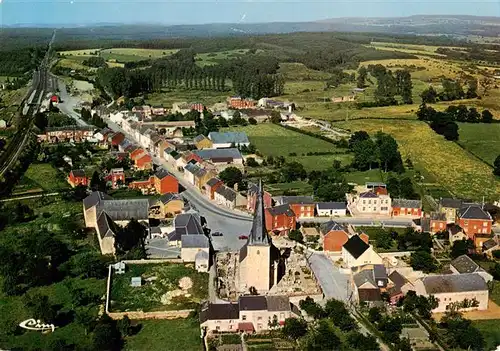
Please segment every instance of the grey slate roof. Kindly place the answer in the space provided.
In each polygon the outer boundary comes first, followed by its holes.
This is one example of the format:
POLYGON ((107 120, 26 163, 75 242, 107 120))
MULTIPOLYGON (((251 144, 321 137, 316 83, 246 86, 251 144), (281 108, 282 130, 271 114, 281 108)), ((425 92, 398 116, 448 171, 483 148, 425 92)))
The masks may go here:
POLYGON ((469 256, 465 255, 461 255, 455 259, 450 262, 450 265, 454 267, 460 274, 467 273, 473 273, 478 271, 481 270, 480 266, 473 261, 469 256))
POLYGON ((388 279, 387 272, 383 264, 374 264, 373 267, 374 276, 375 280, 386 279, 388 279))
POLYGON ((378 194, 377 196, 374 192, 371 191, 367 191, 369 192, 364 192, 359 195, 361 199, 362 198, 378 198, 378 194))
POLYGON ((94 192, 93 192, 83 200, 83 205, 86 210, 98 204, 103 200, 112 200, 112 197, 102 192, 96 191, 94 192))
POLYGON ((242 159, 242 156, 240 152, 237 148, 227 148, 223 149, 212 149, 196 150, 193 152, 204 160, 217 159, 242 159))
POLYGON ((276 296, 268 295, 270 296, 266 296, 267 304, 268 311, 289 311, 291 310, 291 306, 290 301, 288 296, 276 296))
POLYGON ((170 175, 170 174, 167 170, 163 168, 159 168, 155 174, 156 177, 160 179, 162 179, 170 175))
POLYGON ((204 232, 199 219, 195 214, 191 213, 184 213, 177 215, 174 219, 174 224, 176 231, 183 235, 197 235, 204 234, 204 232))
POLYGON ((191 163, 188 163, 184 168, 185 170, 194 175, 198 172, 200 168, 196 165, 191 163))
POLYGON ((253 221, 251 230, 248 239, 248 245, 258 245, 269 246, 271 243, 267 230, 265 219, 265 214, 263 198, 262 182, 259 180, 259 191, 257 195, 256 201, 253 221))
POLYGON ((460 199, 446 198, 441 198, 440 201, 440 207, 449 208, 453 208, 458 209, 462 206, 462 202, 464 202, 460 199))
POLYGON ((71 171, 74 176, 77 177, 85 177, 85 171, 81 169, 76 169, 71 171))
POLYGON ((202 250, 199 250, 195 256, 195 261, 202 260, 209 260, 209 255, 206 251, 202 250))
POLYGON ((484 291, 489 290, 485 281, 478 273, 472 273, 468 274, 454 274, 448 275, 428 276, 421 279, 428 294, 447 293, 459 292, 480 291, 484 291))
POLYGON ((487 212, 482 209, 479 205, 469 205, 471 206, 462 207, 459 212, 459 217, 465 219, 475 219, 488 220, 492 220, 491 215, 487 212))
POLYGON ((393 199, 392 202, 392 207, 403 208, 420 208, 422 207, 422 203, 421 200, 417 200, 397 199, 393 199))
POLYGON ((109 216, 109 215, 102 211, 98 218, 96 223, 97 225, 98 232, 101 238, 102 239, 106 237, 114 237, 118 231, 118 227, 109 216))
POLYGON ((272 207, 267 209, 269 213, 273 216, 275 216, 285 214, 289 217, 291 217, 295 216, 295 215, 289 204, 283 204, 283 205, 272 207))
POLYGON ((230 303, 214 304, 208 303, 203 306, 200 314, 200 323, 203 323, 209 320, 238 320, 239 316, 238 303, 230 303))
POLYGON ((358 288, 367 282, 371 284, 377 289, 377 285, 374 278, 374 273, 372 269, 364 269, 358 273, 353 276, 353 279, 355 284, 358 288))
POLYGON ((254 311, 267 310, 267 301, 265 296, 241 296, 238 302, 240 311, 254 311))
POLYGON ((316 204, 319 211, 320 210, 345 210, 347 206, 346 203, 342 202, 320 202, 316 204))
POLYGON ((220 179, 214 177, 214 178, 209 179, 206 184, 211 187, 215 186, 215 185, 221 181, 220 179))
POLYGON ((389 276, 389 278, 394 284, 395 288, 400 290, 402 286, 406 284, 407 280, 407 279, 398 272, 397 271, 393 271, 389 276))
POLYGON ((158 200, 162 202, 164 204, 166 204, 173 200, 182 200, 181 196, 179 194, 173 193, 167 193, 163 195, 158 199, 158 200))
POLYGON ((214 192, 219 194, 226 199, 230 201, 235 201, 237 194, 234 190, 224 185, 223 185, 214 190, 216 191, 214 192))
POLYGON ((149 216, 149 199, 122 199, 120 200, 109 200, 101 201, 99 205, 99 209, 106 212, 114 221, 121 220, 128 220, 132 219, 141 220, 147 220, 149 216))
POLYGON ((249 143, 248 137, 247 137, 246 133, 242 132, 210 132, 208 136, 209 139, 213 141, 214 144, 225 144, 229 143, 229 144, 233 143, 237 145, 240 144, 245 144, 249 143))
POLYGON ((181 247, 184 248, 208 248, 209 246, 209 239, 203 234, 201 235, 182 235, 181 238, 181 247))
POLYGON ((358 235, 354 235, 342 246, 356 259, 362 255, 369 247, 369 245, 364 242, 358 235))
POLYGON ((331 231, 346 231, 345 227, 335 221, 329 221, 320 225, 320 229, 321 233, 325 235, 326 234, 331 231))
POLYGON ((489 240, 483 243, 483 249, 485 250, 489 250, 497 246, 498 245, 496 241, 493 239, 489 239, 489 240))

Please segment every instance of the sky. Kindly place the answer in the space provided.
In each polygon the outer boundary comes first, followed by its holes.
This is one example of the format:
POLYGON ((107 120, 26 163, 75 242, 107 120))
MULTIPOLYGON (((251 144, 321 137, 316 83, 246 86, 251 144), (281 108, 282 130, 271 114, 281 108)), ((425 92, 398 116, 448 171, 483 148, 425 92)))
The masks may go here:
POLYGON ((458 14, 492 16, 500 16, 500 1, 496 0, 439 0, 435 1, 425 0, 302 0, 175 0, 22 0, 0 0, 0 25, 31 24, 68 24, 79 25, 97 23, 124 23, 177 24, 228 23, 252 23, 282 21, 292 22, 317 20, 340 17, 385 17, 406 16, 418 14, 458 14))

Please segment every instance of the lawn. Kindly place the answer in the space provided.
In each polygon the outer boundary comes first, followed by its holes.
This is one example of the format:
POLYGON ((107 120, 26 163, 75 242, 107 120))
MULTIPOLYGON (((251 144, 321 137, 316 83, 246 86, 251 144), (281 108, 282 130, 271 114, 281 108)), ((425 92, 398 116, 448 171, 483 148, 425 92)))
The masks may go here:
POLYGON ((358 171, 346 173, 345 175, 348 182, 358 184, 364 184, 367 182, 383 182, 385 181, 383 175, 383 173, 378 169, 372 169, 374 170, 364 171, 358 171))
POLYGON ((106 57, 103 55, 124 55, 128 57, 132 57, 136 60, 141 60, 151 58, 155 59, 172 55, 179 51, 176 49, 152 49, 130 48, 115 48, 111 49, 103 50, 100 53, 102 57, 106 57))
POLYGON ((171 107, 173 103, 186 102, 199 102, 204 104, 210 106, 217 103, 225 102, 229 93, 227 92, 204 91, 200 91, 184 90, 179 89, 170 91, 166 90, 160 93, 154 93, 148 94, 147 99, 145 99, 146 103, 152 105, 161 105, 165 107, 171 107))
POLYGON ((114 311, 132 311, 139 310, 148 311, 177 310, 195 308, 199 302, 207 297, 208 293, 208 274, 196 272, 191 266, 180 264, 167 263, 163 264, 127 265, 127 272, 122 275, 113 275, 111 291, 111 309, 114 311), (190 277, 193 286, 183 291, 179 290, 179 280, 184 277, 190 277), (141 276, 144 284, 140 287, 130 287, 131 278, 141 276), (179 296, 167 296, 167 292, 179 291, 179 296), (145 280, 153 277, 157 277, 148 282, 145 280))
POLYGON ((71 186, 66 182, 65 177, 60 171, 56 169, 50 164, 35 163, 30 165, 21 180, 21 185, 16 187, 16 193, 22 190, 25 191, 40 188, 48 192, 53 192, 67 189, 71 186))
POLYGON ((439 46, 418 45, 412 44, 407 44, 384 42, 371 42, 371 44, 365 46, 375 48, 379 50, 390 51, 396 51, 414 54, 426 55, 439 56, 445 57, 446 55, 435 53, 439 46))
MULTIPOLYGON (((343 150, 326 141, 290 130, 284 128, 280 126, 269 123, 262 124, 245 126, 246 127, 232 127, 227 130, 239 131, 247 133, 250 141, 265 156, 283 156, 287 159, 295 157, 299 158, 308 157, 302 154, 309 152, 338 152, 343 150), (298 156, 288 156, 293 152, 298 156)), ((342 154, 337 156, 340 158, 346 156, 342 154)))
POLYGON ((459 123, 459 139, 458 144, 478 157, 488 164, 493 165, 495 159, 500 153, 500 124, 485 124, 459 123))
POLYGON ((282 74, 287 82, 292 81, 314 81, 325 80, 325 81, 331 77, 331 74, 321 71, 311 69, 307 67, 301 63, 280 63, 280 67, 278 73, 282 74))
POLYGON ((391 252, 398 251, 397 242, 394 240, 392 240, 392 245, 389 249, 379 248, 376 245, 376 241, 378 236, 382 233, 386 233, 390 234, 392 232, 396 232, 399 234, 403 234, 406 229, 404 228, 394 228, 386 229, 379 227, 356 227, 356 230, 366 233, 369 237, 369 242, 375 246, 378 252, 391 252))
POLYGON ((264 186, 266 190, 270 192, 274 196, 283 195, 284 191, 296 193, 298 195, 312 195, 313 191, 313 187, 306 182, 302 181, 295 181, 288 183, 281 183, 265 184, 264 186))
POLYGON ((496 320, 478 320, 472 321, 472 325, 479 329, 485 340, 486 345, 485 346, 485 350, 495 350, 498 345, 500 345, 500 320, 498 319, 496 320))
POLYGON ((199 321, 195 319, 186 318, 188 319, 162 320, 147 320, 138 322, 141 326, 139 333, 133 336, 126 338, 125 350, 134 351, 144 350, 153 351, 199 351, 203 350, 202 341, 200 337, 199 321))
MULTIPOLYGON (((492 169, 488 166, 468 153, 455 143, 447 141, 441 136, 437 134, 424 123, 419 121, 387 120, 359 120, 355 121, 333 123, 335 126, 353 131, 364 130, 374 135, 378 130, 393 135, 398 142, 403 158, 410 157, 417 168, 422 168, 444 188, 456 196, 478 200, 484 196, 488 200, 497 198, 500 191, 500 182, 492 173, 492 169)), ((429 183, 428 178, 423 181, 429 183)))

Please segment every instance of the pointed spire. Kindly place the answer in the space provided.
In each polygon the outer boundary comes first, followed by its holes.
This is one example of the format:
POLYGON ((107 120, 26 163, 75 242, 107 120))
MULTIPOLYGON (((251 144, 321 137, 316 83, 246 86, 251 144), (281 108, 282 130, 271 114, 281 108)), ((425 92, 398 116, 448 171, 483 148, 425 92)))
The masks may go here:
POLYGON ((254 216, 252 228, 249 236, 248 243, 250 245, 269 245, 270 243, 265 221, 265 211, 264 207, 263 194, 262 182, 263 181, 259 180, 258 193, 257 191, 254 216))

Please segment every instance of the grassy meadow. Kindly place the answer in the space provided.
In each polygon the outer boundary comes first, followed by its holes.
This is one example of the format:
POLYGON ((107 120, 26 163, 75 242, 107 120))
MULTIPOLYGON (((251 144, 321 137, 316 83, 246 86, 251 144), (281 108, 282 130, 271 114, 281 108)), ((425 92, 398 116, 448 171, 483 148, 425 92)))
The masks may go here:
POLYGON ((247 133, 250 141, 264 156, 283 156, 288 162, 295 161, 302 163, 307 170, 323 170, 328 168, 332 165, 334 160, 340 160, 344 165, 350 163, 352 159, 352 155, 345 153, 346 150, 340 149, 334 145, 326 141, 322 140, 290 130, 281 127, 270 123, 252 125, 241 127, 232 127, 227 130, 239 131, 247 133), (305 155, 309 152, 336 152, 339 154, 331 155, 305 155), (289 155, 295 153, 295 157, 289 155))
POLYGON ((454 195, 473 199, 481 199, 483 195, 487 199, 495 199, 500 192, 500 181, 492 173, 492 169, 453 142, 446 141, 443 137, 437 134, 424 123, 418 121, 388 120, 359 120, 353 121, 336 123, 333 125, 353 131, 364 130, 372 134, 381 131, 392 135, 398 142, 403 158, 410 157, 416 168, 421 168, 429 174, 430 179, 423 179, 427 183, 432 183, 432 177, 441 186, 454 195))
POLYGON ((41 190, 49 192, 53 192, 67 189, 70 187, 66 180, 64 175, 58 170, 53 167, 52 165, 39 163, 40 164, 31 164, 21 179, 19 184, 16 188, 15 192, 35 190, 41 190))
POLYGON ((485 162, 492 166, 496 157, 500 154, 500 124, 483 124, 459 123, 459 139, 458 144, 478 157, 485 162))
POLYGON ((188 318, 186 319, 164 320, 146 320, 137 322, 140 327, 140 331, 135 335, 126 338, 125 350, 130 351, 146 350, 153 351, 162 351, 166 350, 173 351, 199 351, 203 350, 202 341, 200 337, 199 320, 188 318))

